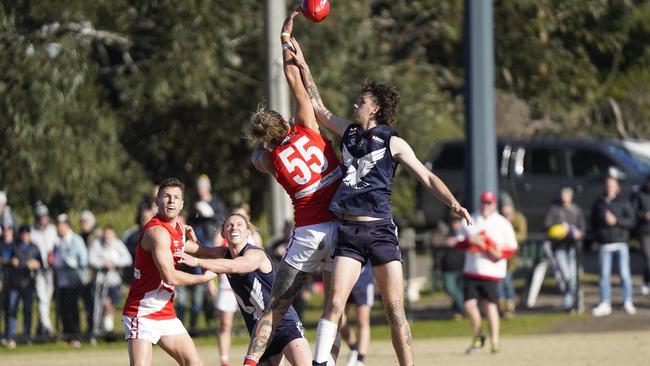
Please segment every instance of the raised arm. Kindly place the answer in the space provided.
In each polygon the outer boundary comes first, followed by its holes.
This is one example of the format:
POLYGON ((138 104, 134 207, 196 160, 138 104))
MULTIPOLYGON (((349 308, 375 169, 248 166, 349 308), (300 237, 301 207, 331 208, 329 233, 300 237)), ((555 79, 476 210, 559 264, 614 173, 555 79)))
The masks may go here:
POLYGON ((336 117, 325 107, 317 87, 311 74, 310 69, 305 59, 304 55, 298 42, 295 38, 292 38, 292 42, 295 48, 295 53, 294 57, 296 65, 299 67, 302 81, 309 96, 309 98, 317 119, 324 127, 332 133, 340 138, 351 123, 352 122, 336 117))
POLYGON ((152 257, 163 281, 169 285, 176 286, 186 286, 198 284, 209 281, 215 278, 216 274, 212 272, 206 272, 200 275, 193 275, 176 269, 174 265, 174 260, 169 248, 170 234, 165 230, 158 227, 154 227, 147 230, 143 235, 142 244, 143 249, 148 250, 152 253, 152 257))
POLYGON ((294 98, 297 108, 295 116, 295 123, 299 124, 317 131, 319 130, 318 124, 308 94, 302 81, 300 71, 294 59, 295 49, 292 43, 291 34, 295 17, 299 14, 299 10, 297 9, 292 11, 283 23, 281 35, 283 64, 284 73, 294 98))
POLYGON ((471 216, 466 209, 462 207, 444 183, 434 174, 422 164, 416 156, 409 144, 404 140, 394 135, 390 140, 390 148, 394 159, 404 165, 411 175, 412 175, 422 183, 432 195, 452 209, 457 214, 465 219, 469 226, 472 222, 471 216))

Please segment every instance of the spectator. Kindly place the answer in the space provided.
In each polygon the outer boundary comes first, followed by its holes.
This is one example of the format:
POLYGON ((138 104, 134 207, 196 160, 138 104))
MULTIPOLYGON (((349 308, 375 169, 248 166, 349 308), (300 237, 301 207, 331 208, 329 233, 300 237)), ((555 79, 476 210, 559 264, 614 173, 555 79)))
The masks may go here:
POLYGON ((132 258, 124 243, 116 237, 116 233, 112 227, 108 226, 104 228, 102 236, 94 239, 89 248, 88 259, 89 264, 97 271, 97 275, 95 283, 95 290, 97 294, 94 298, 100 302, 96 305, 101 307, 101 310, 95 310, 97 316, 93 321, 99 321, 99 314, 103 314, 102 325, 103 331, 111 335, 114 330, 114 321, 115 305, 120 302, 121 294, 122 278, 118 269, 132 265, 132 258))
POLYGON ((57 231, 54 225, 50 223, 49 208, 41 201, 37 201, 34 206, 34 212, 35 223, 31 229, 31 240, 39 249, 43 265, 36 277, 36 294, 38 299, 39 321, 39 333, 51 337, 54 333, 50 315, 50 306, 55 287, 54 288, 53 270, 50 265, 51 256, 58 240, 57 231))
POLYGON ((618 254, 621 281, 623 290, 624 310, 629 314, 635 314, 636 310, 632 298, 632 284, 628 242, 630 230, 634 227, 635 222, 634 211, 629 201, 621 197, 619 184, 616 178, 609 177, 605 180, 602 196, 596 200, 591 212, 591 221, 596 241, 600 244, 599 251, 600 277, 600 303, 592 311, 593 316, 599 317, 611 314, 611 275, 613 255, 618 254))
POLYGON ((196 181, 197 200, 192 207, 188 222, 192 227, 202 245, 209 247, 214 246, 217 240, 217 236, 222 222, 226 214, 226 209, 224 204, 215 192, 213 193, 210 179, 207 175, 203 174, 196 181))
POLYGON ((39 249, 36 245, 31 242, 30 233, 30 227, 27 225, 22 225, 19 230, 19 240, 13 244, 13 251, 9 267, 9 276, 7 296, 6 323, 6 330, 7 348, 16 348, 15 336, 16 332, 17 315, 20 300, 22 299, 23 317, 23 333, 28 342, 31 336, 32 320, 32 305, 35 293, 35 279, 37 272, 42 266, 42 262, 39 249))
POLYGON ((460 320, 465 312, 464 307, 463 280, 463 271, 465 259, 465 252, 454 247, 463 238, 462 233, 462 217, 451 213, 448 219, 449 224, 449 228, 445 237, 442 250, 442 256, 440 260, 440 266, 444 290, 449 295, 452 300, 452 319, 456 320, 460 320))
POLYGON ((562 238, 553 238, 549 237, 554 253, 562 280, 566 284, 563 299, 563 310, 570 311, 575 308, 577 297, 577 250, 581 243, 586 224, 582 211, 573 201, 573 189, 570 187, 563 187, 560 192, 560 199, 551 205, 546 213, 544 225, 547 230, 551 229, 555 225, 561 225, 567 235, 562 238))
MULTIPOLYGON (((7 314, 6 303, 5 299, 8 287, 9 277, 9 269, 10 260, 12 256, 14 240, 14 230, 13 226, 3 227, 2 230, 0 240, 0 310, 5 312, 5 318, 7 314)), ((7 345, 7 340, 3 337, 1 341, 3 345, 7 345)), ((8 325, 5 321, 5 327, 8 325)), ((0 334, 6 333, 6 328, 4 332, 0 334)))
POLYGON ((57 217, 57 231, 59 238, 59 243, 54 252, 53 265, 56 272, 56 283, 59 294, 60 303, 59 310, 63 325, 63 332, 64 340, 69 342, 70 346, 76 348, 80 347, 80 342, 78 338, 80 332, 78 303, 85 274, 85 269, 88 264, 88 252, 82 238, 72 230, 68 215, 62 214, 57 217))
MULTIPOLYGON (((89 266, 84 270, 86 271, 81 288, 81 295, 86 316, 87 332, 92 337, 92 333, 95 328, 94 320, 95 296, 94 292, 96 275, 94 268, 89 266)), ((91 246, 92 242, 97 238, 101 236, 101 229, 96 224, 96 218, 93 212, 89 210, 82 210, 79 217, 80 230, 81 228, 80 235, 84 242, 87 249, 91 246)))
POLYGON ((7 196, 4 191, 0 191, 0 227, 11 227, 16 228, 19 224, 16 217, 11 208, 7 203, 7 196))
POLYGON ((483 192, 480 197, 481 202, 480 211, 472 216, 474 226, 463 225, 463 232, 464 240, 458 244, 459 248, 467 250, 464 267, 464 285, 465 308, 471 324, 474 336, 467 353, 471 353, 483 348, 485 341, 485 337, 482 331, 482 324, 481 314, 478 307, 478 301, 482 299, 490 330, 491 352, 496 353, 500 351, 499 338, 500 327, 497 300, 497 284, 505 277, 507 268, 507 259, 517 251, 517 244, 514 230, 511 223, 496 211, 496 195, 491 192, 483 192))
POLYGON ((632 203, 636 216, 637 223, 636 230, 639 236, 644 261, 643 270, 643 283, 641 287, 641 292, 644 296, 650 294, 650 175, 648 175, 645 180, 644 184, 638 192, 632 197, 632 203))
MULTIPOLYGON (((123 233, 122 240, 127 248, 132 258, 135 258, 137 244, 140 238, 141 231, 145 224, 154 217, 155 213, 151 208, 151 204, 147 203, 142 203, 138 206, 136 224, 123 233)), ((133 263, 124 269, 123 274, 123 279, 126 283, 130 283, 133 278, 133 263)))
MULTIPOLYGON (((505 318, 513 318, 516 308, 515 301, 515 290, 513 282, 513 276, 518 264, 518 255, 515 253, 508 259, 506 275, 499 283, 498 289, 499 297, 499 307, 505 318)), ((515 232, 517 243, 520 245, 526 241, 528 233, 526 217, 519 211, 515 209, 513 200, 509 194, 502 192, 500 199, 500 212, 512 225, 515 232)))

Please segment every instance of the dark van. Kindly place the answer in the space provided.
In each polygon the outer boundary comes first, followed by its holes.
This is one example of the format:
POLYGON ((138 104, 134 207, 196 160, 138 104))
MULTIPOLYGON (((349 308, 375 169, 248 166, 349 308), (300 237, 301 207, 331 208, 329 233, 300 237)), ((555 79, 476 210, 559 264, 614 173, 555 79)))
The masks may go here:
MULTIPOLYGON (((540 233, 544 231, 543 222, 545 213, 550 203, 558 197, 560 188, 564 186, 572 186, 575 192, 575 200, 582 208, 587 218, 592 205, 601 192, 603 179, 610 174, 620 178, 623 194, 628 194, 637 189, 650 171, 650 141, 638 140, 608 140, 596 141, 549 139, 537 140, 514 140, 498 139, 497 144, 497 162, 499 190, 510 194, 514 200, 516 208, 524 213, 528 220, 530 233, 540 233)), ((434 149, 426 163, 427 167, 442 179, 460 200, 464 201, 465 177, 464 167, 465 151, 465 142, 461 140, 440 142, 434 149)), ((437 202, 420 184, 417 191, 417 207, 426 227, 432 227, 447 215, 448 210, 437 202)))

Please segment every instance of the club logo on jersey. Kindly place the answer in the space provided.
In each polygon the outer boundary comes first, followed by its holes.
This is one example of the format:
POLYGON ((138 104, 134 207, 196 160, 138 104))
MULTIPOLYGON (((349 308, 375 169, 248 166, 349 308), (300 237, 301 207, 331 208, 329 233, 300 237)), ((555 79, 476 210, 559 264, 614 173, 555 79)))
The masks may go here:
POLYGON ((385 147, 371 152, 357 159, 357 167, 355 167, 353 163, 355 159, 354 158, 345 145, 343 145, 343 159, 344 165, 348 167, 346 175, 343 179, 344 184, 351 187, 356 190, 360 190, 370 185, 368 183, 362 180, 372 169, 376 164, 380 160, 384 157, 386 151, 385 147))
POLYGON ((256 278, 255 278, 253 283, 253 287, 250 294, 249 299, 248 299, 251 305, 247 305, 235 291, 234 293, 238 303, 241 309, 245 312, 253 316, 253 318, 257 321, 262 314, 265 306, 264 302, 261 282, 256 278))

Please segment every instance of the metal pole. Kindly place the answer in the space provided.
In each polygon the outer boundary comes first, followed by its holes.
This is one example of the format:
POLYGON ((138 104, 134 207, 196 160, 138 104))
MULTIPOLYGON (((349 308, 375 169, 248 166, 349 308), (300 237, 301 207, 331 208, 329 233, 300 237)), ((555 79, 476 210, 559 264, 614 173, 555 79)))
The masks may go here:
POLYGON ((490 191, 497 193, 498 186, 496 160, 495 113, 494 90, 494 58, 493 35, 493 7, 492 0, 465 0, 465 22, 464 26, 465 48, 465 128, 467 152, 465 156, 466 162, 466 173, 469 178, 466 182, 467 205, 473 212, 477 207, 480 194, 484 191, 490 191))
MULTIPOLYGON (((285 0, 266 0, 266 25, 267 47, 267 91, 268 107, 276 111, 288 120, 290 113, 290 103, 288 86, 284 76, 282 62, 282 53, 280 41, 280 32, 283 22, 286 17, 286 4, 285 0)), ((284 222, 293 218, 293 213, 290 199, 286 193, 273 177, 269 177, 270 184, 271 204, 270 220, 272 227, 272 235, 275 237, 282 235, 284 222)))

